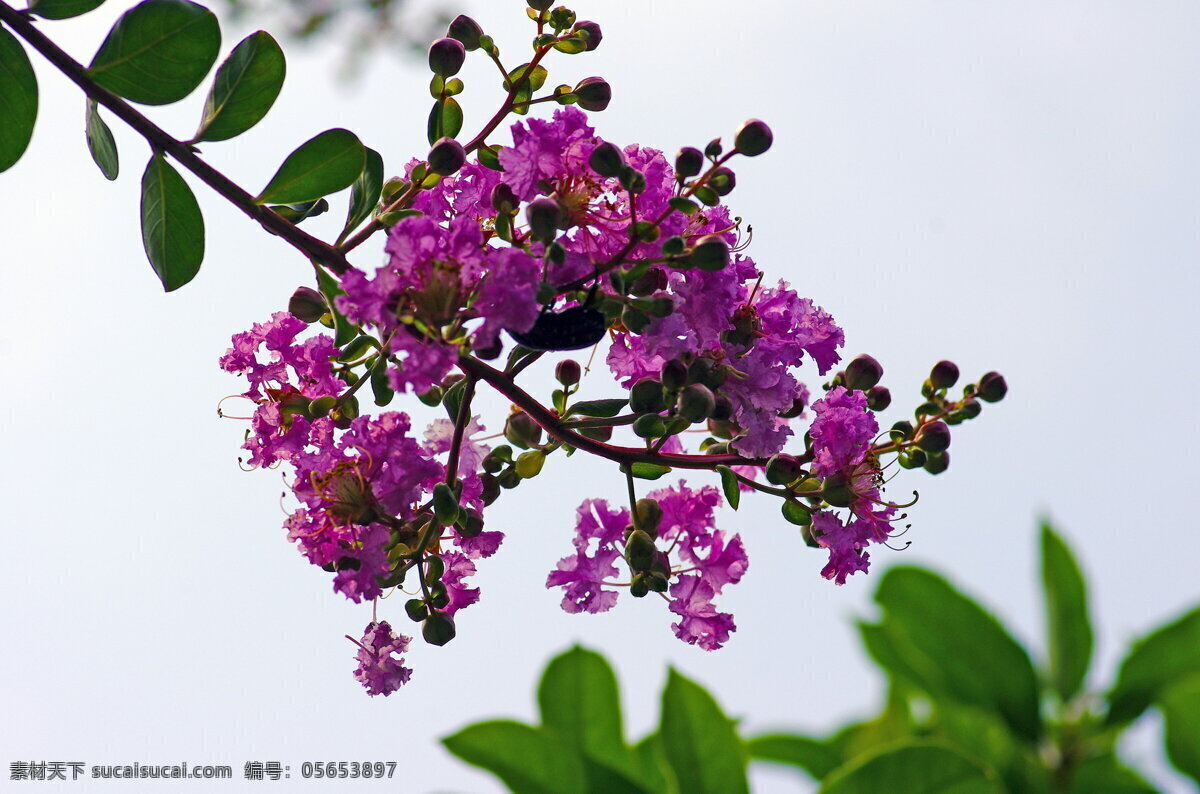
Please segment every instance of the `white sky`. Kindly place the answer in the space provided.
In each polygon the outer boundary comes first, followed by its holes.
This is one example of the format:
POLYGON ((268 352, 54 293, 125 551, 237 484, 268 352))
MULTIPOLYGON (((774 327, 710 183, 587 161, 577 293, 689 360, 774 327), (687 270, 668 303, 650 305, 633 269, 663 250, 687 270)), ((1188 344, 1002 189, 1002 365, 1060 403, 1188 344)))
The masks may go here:
MULTIPOLYGON (((450 758, 435 739, 486 716, 533 717, 533 687, 544 660, 576 640, 605 652, 618 668, 631 736, 650 728, 668 662, 707 685, 750 730, 785 727, 822 732, 875 708, 881 681, 860 652, 851 617, 869 615, 878 571, 896 562, 933 565, 994 607, 1032 647, 1043 648, 1035 552, 1037 515, 1049 512, 1087 565, 1099 627, 1097 683, 1108 682, 1127 642, 1198 600, 1195 467, 1196 330, 1200 113, 1200 6, 1189 2, 754 2, 660 2, 579 4, 576 11, 603 24, 606 39, 597 53, 551 61, 551 85, 601 73, 614 84, 614 104, 594 121, 603 137, 673 150, 728 133, 750 115, 769 120, 777 136, 770 155, 740 164, 732 207, 755 226, 754 256, 770 279, 781 276, 831 311, 847 331, 848 355, 869 351, 884 363, 895 400, 889 423, 909 409, 930 363, 948 356, 971 378, 993 368, 1007 375, 1012 396, 954 434, 954 468, 937 479, 913 472, 894 482, 896 493, 921 490, 908 552, 875 552, 875 572, 838 588, 818 576, 823 554, 806 549, 769 499, 749 499, 720 525, 744 533, 752 562, 746 578, 721 599, 739 625, 727 649, 709 654, 676 641, 665 609, 648 598, 601 616, 566 616, 542 582, 568 548, 574 507, 589 495, 622 499, 622 481, 612 467, 573 458, 494 507, 488 521, 510 533, 500 555, 481 564, 482 602, 461 614, 458 640, 443 649, 415 644, 413 682, 394 697, 369 699, 351 677, 353 648, 341 635, 360 633, 371 612, 331 593, 328 576, 304 562, 283 538, 279 473, 240 473, 235 463, 243 427, 214 417, 217 400, 241 387, 215 366, 231 335, 277 310, 306 275, 305 262, 192 180, 209 228, 206 265, 193 285, 164 297, 143 256, 135 212, 147 146, 114 122, 123 168, 117 184, 105 183, 85 151, 82 96, 35 57, 43 95, 38 131, 23 161, 0 178, 0 232, 8 323, 0 336, 0 494, 8 573, 1 581, 0 760, 229 763, 310 760, 400 760, 404 792, 498 792, 491 779, 450 758)), ((264 185, 285 152, 325 128, 348 125, 395 170, 424 148, 427 76, 422 65, 383 56, 357 86, 333 81, 334 51, 292 52, 286 89, 267 120, 236 142, 205 145, 205 156, 253 192, 264 185)), ((528 38, 520 2, 464 2, 513 60, 528 38)), ((43 26, 85 63, 124 4, 115 0, 85 19, 43 26)), ((490 114, 499 94, 490 65, 475 57, 465 73, 468 132, 490 114)), ((202 90, 181 106, 149 113, 183 138, 195 128, 202 90)), ((809 791, 796 775, 756 771, 760 792, 809 791)), ((1159 767, 1153 732, 1141 734, 1130 759, 1159 767)), ((344 198, 312 228, 328 232, 344 215, 344 198)), ((405 626, 400 601, 385 602, 381 615, 405 626)), ((374 265, 383 238, 356 257, 374 265)), ((226 52, 246 31, 226 30, 226 52)), ((1158 773, 1169 792, 1186 785, 1158 773)), ((595 395, 612 394, 600 375, 595 395)))

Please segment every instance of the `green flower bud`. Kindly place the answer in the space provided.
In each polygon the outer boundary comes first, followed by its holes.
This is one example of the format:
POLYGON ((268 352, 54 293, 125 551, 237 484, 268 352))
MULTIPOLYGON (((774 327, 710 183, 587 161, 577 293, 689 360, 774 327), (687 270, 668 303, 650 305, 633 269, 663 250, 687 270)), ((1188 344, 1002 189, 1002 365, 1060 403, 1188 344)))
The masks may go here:
POLYGON ((945 472, 948 468, 950 464, 950 457, 948 452, 940 452, 942 453, 929 455, 924 465, 924 469, 929 473, 935 475, 945 472))
POLYGON ((939 453, 945 451, 951 444, 951 432, 945 422, 939 420, 924 424, 916 435, 915 440, 916 445, 928 453, 939 453))
POLYGON ((448 484, 441 482, 434 487, 432 500, 437 521, 444 526, 450 526, 457 520, 460 507, 458 500, 453 491, 448 484))
POLYGON ((323 295, 319 292, 308 287, 301 286, 294 292, 289 301, 288 310, 291 314, 304 322, 309 324, 317 322, 328 312, 329 308, 323 295))
POLYGON ((769 150, 773 142, 773 133, 767 124, 757 119, 752 119, 743 123, 735 134, 735 150, 742 154, 751 157, 757 156, 769 150))
POLYGON ((927 456, 925 452, 918 448, 912 448, 899 454, 899 462, 902 468, 909 469, 914 469, 923 467, 927 460, 927 456))
POLYGON ((572 28, 572 32, 582 32, 586 34, 585 51, 593 51, 598 47, 603 38, 602 30, 598 24, 587 20, 575 22, 572 28))
POLYGON ((644 414, 637 419, 632 426, 634 433, 640 437, 645 438, 657 438, 662 436, 666 430, 666 425, 662 418, 655 414, 644 414))
POLYGON ((621 315, 621 322, 629 332, 640 334, 645 331, 650 322, 650 317, 645 313, 630 305, 626 305, 623 309, 621 315))
POLYGON ((424 600, 419 598, 414 598, 409 600, 405 604, 405 610, 409 618, 415 622, 422 622, 427 618, 429 613, 428 608, 424 600))
POLYGON ((733 404, 729 397, 722 394, 717 396, 711 416, 711 420, 719 422, 724 422, 732 417, 733 409, 733 404))
POLYGON ((441 404, 444 396, 444 392, 442 388, 438 386, 434 386, 428 391, 418 395, 418 399, 424 404, 431 407, 435 407, 441 404))
POLYGON ((510 415, 506 421, 504 429, 505 438, 514 446, 524 449, 540 444, 542 439, 542 429, 528 414, 519 411, 510 415))
POLYGON ((556 237, 558 229, 565 216, 561 207, 557 201, 549 198, 539 198, 529 203, 526 208, 526 219, 534 239, 546 243, 550 242, 556 237))
POLYGON ((656 500, 648 498, 640 498, 635 504, 635 514, 637 518, 637 526, 653 538, 657 538, 657 531, 663 516, 663 510, 656 500))
POLYGON ((603 177, 618 177, 626 167, 625 158, 620 148, 608 142, 602 142, 595 147, 589 158, 589 165, 594 172, 603 177))
POLYGON ((1004 377, 997 372, 989 372, 983 376, 978 385, 978 397, 983 400, 989 402, 997 402, 1003 399, 1007 393, 1007 385, 1004 377))
POLYGON ((531 8, 538 11, 546 11, 552 7, 554 0, 527 0, 527 5, 531 8))
POLYGON ((458 530, 459 534, 465 538, 471 538, 476 537, 481 534, 485 526, 483 517, 478 511, 473 508, 467 508, 466 513, 466 519, 458 530))
POLYGON ((434 581, 439 583, 445 571, 445 564, 441 557, 436 555, 431 555, 425 559, 425 571, 424 580, 427 585, 433 585, 434 581))
POLYGON ((599 112, 605 110, 611 101, 612 96, 611 85, 601 77, 589 77, 578 83, 575 87, 573 92, 576 96, 578 105, 589 112, 599 112))
POLYGON ((462 168, 466 161, 466 155, 465 150, 461 143, 449 137, 443 137, 434 144, 427 156, 430 170, 435 174, 447 175, 455 173, 462 168))
POLYGON ((785 454, 777 454, 768 460, 765 470, 765 475, 768 482, 775 485, 787 485, 805 474, 798 460, 793 456, 785 454))
POLYGON ((455 638, 456 632, 453 620, 450 616, 440 612, 432 612, 425 621, 422 628, 422 635, 427 643, 437 646, 443 646, 455 638))
POLYGON ((681 391, 678 400, 678 412, 681 417, 691 423, 701 422, 709 418, 715 407, 715 397, 708 387, 699 383, 688 386, 681 391))
POLYGON ((698 175, 702 171, 704 160, 704 154, 699 150, 692 147, 684 147, 679 150, 676 156, 675 163, 675 170, 677 177, 687 178, 698 175))
POLYGON ((631 595, 636 598, 643 598, 649 593, 649 585, 648 583, 649 575, 644 573, 639 573, 633 577, 629 591, 631 595))
POLYGON ((490 197, 490 201, 491 205, 497 212, 509 214, 515 212, 519 205, 519 200, 510 186, 502 182, 496 185, 491 192, 490 197))
POLYGON ((890 405, 892 400, 890 390, 882 386, 877 385, 872 387, 866 392, 867 404, 869 409, 876 412, 886 410, 890 405))
POLYGON ((645 297, 666 288, 668 284, 666 273, 660 268, 652 267, 644 274, 635 280, 629 289, 629 293, 638 297, 645 297))
POLYGON ((688 369, 684 362, 678 359, 673 359, 665 363, 661 371, 661 381, 663 388, 672 391, 677 391, 683 388, 687 384, 688 369))
POLYGON ((544 465, 546 457, 545 453, 540 450, 531 450, 521 454, 517 459, 515 466, 517 474, 523 479, 529 479, 537 476, 541 471, 544 465))
POLYGON ((516 487, 521 483, 521 478, 514 467, 506 470, 497 477, 497 482, 502 489, 508 490, 516 487))
POLYGON ((431 71, 435 74, 442 77, 449 77, 458 73, 465 60, 465 48, 463 43, 453 38, 443 38, 435 41, 431 44, 428 54, 428 61, 431 71))
POLYGON ((447 32, 448 37, 459 41, 467 51, 474 51, 480 47, 480 38, 483 34, 482 29, 477 22, 467 15, 459 15, 449 24, 447 32))
POLYGON ((626 540, 625 554, 632 571, 639 572, 649 570, 657 553, 657 548, 652 537, 646 532, 637 528, 626 540))
POLYGON ((666 409, 666 402, 663 390, 663 384, 658 380, 651 378, 643 378, 634 383, 630 389, 630 398, 629 403, 631 411, 638 414, 656 414, 666 409))
POLYGON ((337 403, 337 398, 327 395, 310 401, 307 410, 307 415, 312 418, 319 418, 327 416, 337 403))
POLYGON ((715 159, 721 155, 723 148, 720 137, 710 141, 706 146, 704 152, 705 156, 715 159))
POLYGON ((712 272, 720 271, 728 265, 730 253, 728 244, 717 235, 708 235, 698 239, 687 258, 693 266, 705 271, 712 272))
POLYGON ((821 491, 821 497, 829 504, 836 507, 848 507, 853 503, 855 496, 845 476, 837 472, 825 478, 821 491))
MULTIPOLYGON (((627 165, 619 174, 619 180, 623 188, 636 195, 642 193, 646 187, 646 179, 642 172, 627 165)), ((637 238, 646 241, 652 242, 657 239, 657 226, 648 222, 639 222, 634 228, 638 231, 637 238), (655 236, 649 235, 652 230, 655 236)))
POLYGON ((659 296, 652 299, 649 306, 649 312, 651 316, 659 318, 667 317, 673 313, 675 308, 675 304, 674 299, 669 296, 659 296))
POLYGON ((947 360, 943 360, 935 364, 928 380, 935 389, 951 388, 956 383, 959 377, 959 369, 955 363, 947 360))
POLYGON ((812 520, 811 511, 805 506, 799 502, 793 499, 785 499, 781 507, 781 511, 784 517, 789 523, 799 526, 807 526, 811 524, 812 520))
POLYGON ((780 413, 781 418, 797 418, 803 413, 806 407, 805 401, 801 398, 795 398, 791 407, 785 411, 780 413))
POLYGON ((708 182, 709 186, 720 196, 728 195, 736 187, 736 177, 734 172, 730 169, 726 167, 720 167, 714 171, 708 182))
POLYGON ((579 383, 582 375, 582 370, 581 366, 577 361, 570 359, 566 359, 556 364, 555 373, 556 380, 564 386, 568 387, 579 383))
POLYGON ((871 356, 865 354, 857 357, 846 366, 844 381, 847 389, 865 391, 876 385, 882 377, 883 369, 879 362, 871 356))

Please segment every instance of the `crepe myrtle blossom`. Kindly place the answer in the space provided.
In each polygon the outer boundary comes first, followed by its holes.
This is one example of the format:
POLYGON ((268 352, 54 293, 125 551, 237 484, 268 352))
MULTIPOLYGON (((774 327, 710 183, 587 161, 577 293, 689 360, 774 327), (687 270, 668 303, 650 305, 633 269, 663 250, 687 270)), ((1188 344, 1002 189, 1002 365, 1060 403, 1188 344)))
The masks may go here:
MULTIPOLYGON (((430 149, 371 194, 370 167, 355 186, 351 222, 325 257, 316 256, 317 288, 301 286, 284 311, 236 336, 219 365, 247 380, 242 396, 254 405, 244 443, 251 467, 284 467, 292 504, 284 529, 304 558, 331 574, 333 590, 357 603, 400 605, 431 645, 450 642, 465 611, 484 597, 472 579, 483 559, 500 558, 505 534, 484 522, 490 505, 570 456, 599 455, 625 480, 625 505, 588 493, 576 513, 573 548, 546 577, 568 613, 610 611, 621 593, 664 600, 677 638, 709 651, 723 646, 738 627, 716 602, 749 568, 744 535, 716 528, 717 508, 774 499, 785 521, 799 528, 791 539, 827 551, 821 575, 840 585, 869 566, 872 547, 889 541, 903 506, 884 498, 885 469, 947 470, 952 429, 1006 395, 1007 383, 994 371, 952 395, 960 370, 950 361, 935 364, 911 416, 882 431, 877 416, 893 402, 878 361, 867 355, 842 363, 847 335, 831 313, 794 283, 767 276, 749 250, 753 232, 729 204, 741 158, 764 155, 775 139, 764 121, 749 119, 733 135, 670 154, 642 143, 608 140, 588 112, 606 107, 613 93, 602 77, 546 89, 549 55, 591 53, 604 38, 598 24, 530 2, 537 29, 529 65, 503 65, 505 104, 479 131, 459 137, 462 61, 476 51, 500 63, 500 52, 475 21, 460 16, 431 50, 430 149), (501 417, 480 415, 476 393, 490 388, 504 399, 501 417), (688 469, 685 480, 637 496, 638 484, 688 469), (385 230, 376 263, 354 249, 385 230), (530 113, 544 102, 558 105, 550 114, 530 113), (412 411, 389 408, 393 400, 409 401, 412 411), (364 204, 375 211, 353 225, 364 204), (558 382, 524 374, 538 369, 558 382), (383 601, 402 588, 408 598, 383 601)), ((388 694, 410 678, 398 655, 411 641, 374 617, 359 645, 357 678, 371 694, 388 694)))

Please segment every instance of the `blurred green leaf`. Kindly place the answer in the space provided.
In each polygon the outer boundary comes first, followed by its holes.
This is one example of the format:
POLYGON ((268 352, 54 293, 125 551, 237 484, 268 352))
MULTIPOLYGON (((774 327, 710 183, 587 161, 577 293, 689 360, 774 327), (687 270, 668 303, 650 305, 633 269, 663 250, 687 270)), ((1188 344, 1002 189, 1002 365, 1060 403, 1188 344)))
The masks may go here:
POLYGON ((1093 634, 1089 613, 1085 580, 1076 560, 1063 540, 1048 523, 1041 526, 1042 578, 1045 595, 1050 678, 1061 699, 1068 702, 1079 690, 1089 669, 1093 645, 1093 634))
POLYGON ((947 747, 932 743, 911 743, 882 749, 873 754, 858 758, 831 774, 823 783, 820 794, 962 794, 1005 794, 994 773, 984 769, 965 756, 947 747))
POLYGON ((190 282, 198 272, 203 259, 205 244, 204 222, 196 199, 185 181, 160 153, 156 152, 151 158, 143 175, 141 195, 141 224, 144 247, 148 258, 166 291, 170 292, 190 282))
POLYGON ((97 104, 94 99, 88 98, 86 104, 85 134, 90 154, 105 178, 111 181, 116 179, 119 173, 119 157, 114 138, 109 128, 100 116, 97 104))
POLYGON ((886 612, 882 624, 893 649, 919 684, 932 694, 996 710, 1020 737, 1034 741, 1040 734, 1038 681, 1028 654, 990 613, 952 587, 946 580, 929 571, 905 566, 890 569, 884 576, 874 597, 886 612))
POLYGON ((585 781, 589 794, 660 794, 636 779, 635 773, 610 766, 587 755, 581 756, 584 769, 585 781))
POLYGON ((472 725, 442 740, 447 749, 462 760, 485 769, 497 776, 516 794, 588 794, 583 765, 578 754, 563 742, 537 728, 511 721, 492 721, 472 725))
POLYGON ((1157 790, 1145 781, 1137 774, 1123 765, 1115 755, 1109 753, 1084 760, 1074 771, 1067 794, 1158 794, 1157 790))
POLYGON ((46 19, 59 20, 78 16, 91 11, 100 6, 105 0, 32 0, 29 4, 29 10, 35 14, 46 19))
POLYGON ((1196 674, 1168 686, 1159 698, 1158 704, 1165 720, 1166 747, 1168 758, 1176 768, 1200 783, 1200 674, 1196 674))
POLYGON ((270 203, 290 204, 313 200, 349 187, 362 173, 366 157, 365 147, 353 133, 345 129, 335 128, 319 134, 300 146, 287 157, 256 201, 261 204, 270 203))
POLYGON ((373 214, 380 199, 383 183, 384 164, 381 155, 373 149, 365 148, 365 155, 364 167, 352 186, 350 204, 346 223, 339 238, 339 242, 373 214))
POLYGON ((722 487, 726 500, 734 510, 738 509, 740 501, 740 496, 739 483, 736 475, 728 466, 717 466, 717 471, 720 475, 722 487))
POLYGON ((660 735, 656 732, 648 735, 634 745, 632 752, 638 779, 650 790, 659 794, 671 794, 678 791, 678 786, 673 782, 671 770, 666 758, 660 735))
POLYGON ((1144 711, 1161 691, 1174 682, 1200 672, 1200 606, 1172 622, 1156 630, 1135 644, 1121 665, 1116 685, 1108 696, 1110 708, 1106 723, 1111 724, 1132 721, 1144 711))
POLYGON ((88 69, 88 73, 98 84, 131 101, 149 105, 169 104, 183 99, 203 81, 219 54, 221 36, 217 18, 210 10, 186 0, 144 0, 121 17, 110 31, 88 69))
POLYGON ((731 722, 713 698, 705 689, 671 669, 663 692, 660 733, 665 755, 678 783, 680 791, 689 794, 737 794, 749 791, 746 773, 746 759, 741 741, 731 722))
POLYGON ((819 781, 843 763, 841 752, 829 742, 796 735, 772 734, 755 737, 748 742, 749 753, 753 759, 786 764, 800 768, 813 778, 819 781))
POLYGON ((538 701, 543 728, 580 752, 622 770, 633 771, 629 751, 624 739, 618 683, 612 669, 603 656, 577 645, 549 662, 538 687, 538 701))
POLYGON ((7 170, 17 162, 28 147, 35 125, 38 107, 38 88, 34 71, 21 43, 4 28, 0 28, 0 116, 3 120, 0 124, 0 172, 7 170))
POLYGON ((274 38, 264 31, 258 31, 242 40, 218 69, 205 104, 202 120, 193 141, 220 141, 230 139, 250 129, 266 115, 280 93, 286 74, 286 62, 284 54, 274 38))

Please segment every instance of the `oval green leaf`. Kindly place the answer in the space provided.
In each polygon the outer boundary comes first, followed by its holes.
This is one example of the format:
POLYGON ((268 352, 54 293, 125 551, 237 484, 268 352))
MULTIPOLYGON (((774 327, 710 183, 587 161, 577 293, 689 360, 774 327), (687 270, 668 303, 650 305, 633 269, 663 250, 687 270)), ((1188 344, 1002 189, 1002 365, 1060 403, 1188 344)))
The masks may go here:
POLYGON ((892 794, 1004 794, 1004 789, 993 773, 978 766, 968 758, 944 746, 927 743, 913 743, 898 747, 886 748, 879 752, 855 759, 845 766, 833 772, 823 783, 819 794, 878 794, 883 791, 892 794))
POLYGON ((16 163, 28 147, 36 120, 38 105, 38 87, 32 66, 20 42, 5 29, 0 28, 0 120, 0 167, 0 171, 5 171, 16 163))
POLYGON ((874 597, 886 614, 881 626, 891 641, 892 647, 916 677, 916 682, 932 694, 998 712, 1018 735, 1034 741, 1041 733, 1038 680, 1027 651, 1017 643, 996 618, 933 572, 909 567, 895 567, 885 574, 874 597))
POLYGON ((1093 643, 1093 633, 1089 615, 1085 579, 1073 555, 1060 536, 1047 523, 1041 527, 1042 575, 1045 598, 1050 679, 1063 701, 1069 700, 1079 691, 1090 665, 1093 643))
POLYGON ((538 690, 538 701, 543 728, 582 753, 619 769, 631 772, 635 771, 624 737, 617 679, 612 669, 603 656, 578 645, 550 661, 544 672, 538 690))
POLYGON ((602 399, 586 401, 580 401, 573 404, 570 411, 572 415, 578 415, 602 418, 611 418, 617 416, 625 407, 628 403, 628 399, 614 399, 602 399))
POLYGON ((662 696, 660 735, 665 756, 676 777, 679 790, 691 794, 748 794, 749 788, 746 772, 746 757, 743 745, 731 721, 705 689, 671 669, 662 696))
POLYGON ((443 137, 455 138, 463 127, 463 112, 458 102, 452 96, 436 101, 431 110, 427 125, 427 137, 431 145, 443 137))
POLYGON ((319 134, 300 146, 288 156, 257 199, 256 203, 281 203, 288 204, 310 201, 341 190, 351 185, 362 173, 366 157, 365 147, 353 133, 345 129, 335 128, 319 134))
POLYGON ((217 70, 213 85, 207 98, 201 122, 193 141, 223 141, 244 133, 260 121, 268 112, 280 93, 286 74, 286 62, 284 54, 276 41, 265 31, 257 31, 240 42, 217 70))
POLYGON ((375 210, 382 192, 384 167, 381 155, 373 149, 366 148, 364 167, 352 186, 350 205, 346 223, 339 239, 339 243, 371 215, 375 210))
POLYGON ((1167 755, 1171 762, 1177 769, 1200 783, 1200 675, 1193 675, 1168 687, 1159 698, 1158 705, 1164 717, 1167 755))
POLYGON ((1110 709, 1107 719, 1108 724, 1131 721, 1137 718, 1167 685, 1200 672, 1200 606, 1171 623, 1155 631, 1136 643, 1120 667, 1117 683, 1109 696, 1110 709))
POLYGON ((841 763, 841 755, 835 747, 831 747, 829 742, 796 735, 777 734, 755 737, 748 742, 748 749, 753 759, 791 765, 799 768, 816 780, 822 779, 841 763))
POLYGON ((740 493, 739 482, 735 473, 727 466, 720 465, 715 468, 720 476, 723 491, 727 502, 734 511, 738 509, 740 501, 740 493))
POLYGON ((491 721, 472 725, 441 741, 450 752, 464 761, 487 770, 498 777, 516 794, 585 794, 587 790, 582 762, 578 754, 564 743, 536 728, 512 721, 491 721))
POLYGON ((1083 760, 1076 768, 1070 782, 1068 794, 1160 794, 1160 792, 1148 783, 1138 774, 1124 765, 1115 755, 1108 753, 1083 760))
POLYGON ((33 13, 46 19, 56 20, 69 18, 81 15, 91 11, 100 6, 105 0, 32 0, 29 4, 29 10, 33 13))
POLYGON ((98 84, 131 101, 149 105, 163 105, 181 100, 193 91, 205 78, 219 54, 221 36, 217 18, 210 10, 186 0, 146 0, 123 15, 110 31, 88 69, 88 73, 98 84))
POLYGON ((85 131, 88 148, 93 160, 99 168, 106 179, 115 181, 119 172, 119 158, 116 144, 111 131, 99 114, 97 103, 89 97, 87 104, 85 131))
POLYGON ((636 478, 650 480, 656 480, 671 472, 671 468, 656 464, 644 462, 635 462, 629 468, 631 475, 636 478))
POLYGON ((141 221, 143 241, 147 257, 167 292, 175 290, 192 280, 198 272, 204 255, 204 223, 199 207, 191 190, 183 179, 157 151, 152 157, 143 175, 141 197, 141 221))

